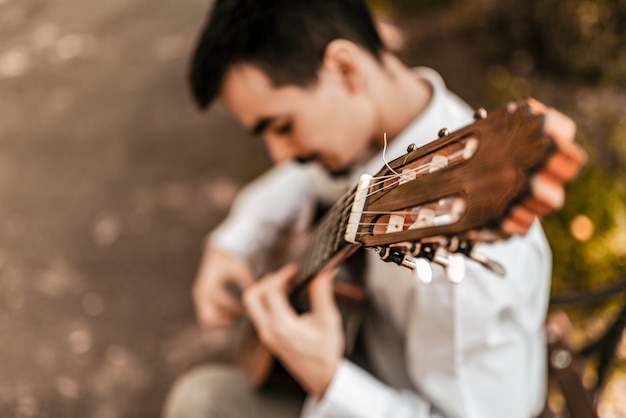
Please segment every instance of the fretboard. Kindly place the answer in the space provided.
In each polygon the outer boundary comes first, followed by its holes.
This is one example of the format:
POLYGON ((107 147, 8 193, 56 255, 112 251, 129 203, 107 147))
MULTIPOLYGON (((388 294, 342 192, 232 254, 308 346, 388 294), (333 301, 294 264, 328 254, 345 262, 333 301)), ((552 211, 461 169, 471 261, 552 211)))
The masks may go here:
POLYGON ((313 230, 303 250, 296 259, 299 269, 297 275, 292 282, 291 297, 293 300, 301 290, 303 290, 316 273, 320 271, 327 263, 345 247, 352 244, 347 242, 344 238, 348 220, 352 206, 355 189, 350 189, 331 207, 321 219, 313 230))

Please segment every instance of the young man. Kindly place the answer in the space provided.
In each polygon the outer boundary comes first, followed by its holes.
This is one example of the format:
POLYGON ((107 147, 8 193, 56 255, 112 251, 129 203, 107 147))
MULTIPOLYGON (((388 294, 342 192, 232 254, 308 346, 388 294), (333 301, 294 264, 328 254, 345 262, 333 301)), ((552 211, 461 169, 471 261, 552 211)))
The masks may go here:
POLYGON ((533 417, 541 412, 545 393, 545 358, 542 328, 550 286, 551 255, 540 226, 536 223, 526 236, 491 245, 482 245, 480 251, 503 265, 507 273, 504 280, 469 260, 464 282, 456 286, 443 279, 442 269, 433 265, 435 276, 429 285, 416 282, 408 270, 381 261, 372 253, 365 281, 372 306, 363 322, 363 339, 370 366, 367 371, 342 358, 344 344, 341 323, 333 298, 330 273, 317 278, 310 291, 312 311, 298 316, 287 302, 286 288, 295 271, 291 265, 256 281, 252 270, 256 262, 316 201, 332 202, 363 173, 375 174, 383 165, 383 136, 388 137, 387 159, 402 155, 410 143, 421 145, 434 138, 442 126, 452 130, 471 123, 472 110, 447 89, 438 74, 427 68, 409 69, 384 47, 363 0, 217 0, 194 55, 191 79, 195 99, 204 108, 219 96, 245 127, 264 139, 276 166, 241 192, 227 219, 210 236, 193 291, 199 322, 206 327, 228 325, 245 313, 252 320, 263 343, 282 362, 308 394, 304 405, 276 394, 256 393, 241 372, 233 368, 207 366, 181 377, 166 402, 166 417, 252 416, 361 417, 533 417), (229 281, 243 289, 243 304, 233 298, 226 288, 229 281))

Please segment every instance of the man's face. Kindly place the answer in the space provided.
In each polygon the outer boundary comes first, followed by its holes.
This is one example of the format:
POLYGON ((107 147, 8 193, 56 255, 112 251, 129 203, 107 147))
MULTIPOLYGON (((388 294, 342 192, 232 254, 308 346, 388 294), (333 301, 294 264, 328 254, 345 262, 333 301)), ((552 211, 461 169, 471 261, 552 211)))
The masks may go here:
POLYGON ((224 81, 221 95, 225 104, 252 133, 263 136, 273 161, 278 162, 293 159, 307 160, 312 157, 332 172, 340 172, 349 167, 351 163, 363 156, 371 143, 374 135, 374 110, 364 94, 357 88, 351 88, 340 72, 322 68, 317 84, 306 88, 291 85, 277 88, 272 86, 266 75, 254 66, 247 64, 243 64, 230 69, 224 81))

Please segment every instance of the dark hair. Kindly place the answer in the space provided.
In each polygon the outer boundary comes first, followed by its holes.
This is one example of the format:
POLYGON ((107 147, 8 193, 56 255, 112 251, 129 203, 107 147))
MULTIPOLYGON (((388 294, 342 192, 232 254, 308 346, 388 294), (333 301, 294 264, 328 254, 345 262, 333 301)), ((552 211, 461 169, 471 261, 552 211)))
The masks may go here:
POLYGON ((199 107, 206 108, 220 93, 222 82, 229 69, 240 63, 248 63, 256 66, 268 76, 274 87, 289 85, 305 86, 314 84, 328 44, 335 39, 347 39, 368 51, 379 61, 384 47, 365 0, 216 0, 209 19, 201 34, 191 61, 190 82, 193 96, 199 107))

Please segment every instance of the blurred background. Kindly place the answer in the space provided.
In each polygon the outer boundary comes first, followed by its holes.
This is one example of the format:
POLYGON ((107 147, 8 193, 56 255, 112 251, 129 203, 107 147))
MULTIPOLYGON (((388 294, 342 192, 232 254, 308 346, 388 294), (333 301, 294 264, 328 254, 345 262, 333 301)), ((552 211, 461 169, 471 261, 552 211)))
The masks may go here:
MULTIPOLYGON (((218 347, 228 337, 217 332, 202 335, 195 326, 190 291, 205 235, 224 215, 238 189, 270 165, 260 140, 249 137, 219 105, 202 114, 193 107, 186 86, 187 59, 211 2, 207 0, 0 0, 0 417, 82 417, 105 418, 158 417, 164 395, 177 374, 208 358, 228 356, 218 347)), ((564 305, 575 324, 574 342, 580 345, 603 334, 624 304, 624 291, 618 292, 626 271, 626 3, 622 1, 538 0, 371 0, 386 40, 409 65, 429 65, 439 71, 452 89, 474 106, 490 108, 530 95, 572 116, 578 124, 578 140, 588 153, 589 163, 568 189, 566 208, 544 222, 555 258, 553 294, 576 302, 564 305), (618 289, 600 297, 590 297, 596 289, 618 289)), ((608 385, 599 408, 602 417, 626 417, 626 338, 620 334, 608 385)), ((556 394, 551 399, 552 410, 561 411, 564 401, 556 394)), ((593 385, 593 372, 585 378, 593 385)))

